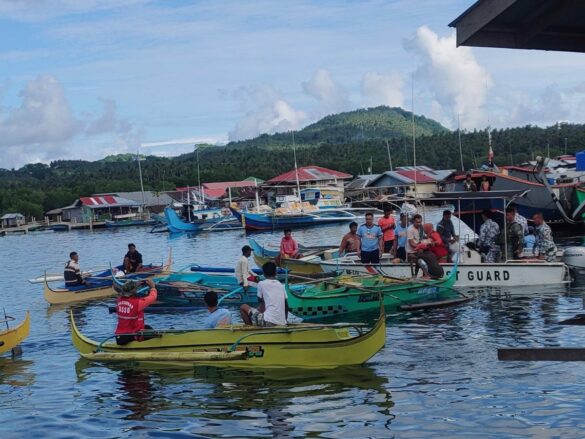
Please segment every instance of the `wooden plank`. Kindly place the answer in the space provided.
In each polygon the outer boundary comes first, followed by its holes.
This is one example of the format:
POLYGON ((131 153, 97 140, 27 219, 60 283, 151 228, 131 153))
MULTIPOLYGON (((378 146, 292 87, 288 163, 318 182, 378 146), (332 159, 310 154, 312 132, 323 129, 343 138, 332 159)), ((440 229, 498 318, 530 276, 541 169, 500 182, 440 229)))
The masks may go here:
POLYGON ((585 361, 585 348, 542 347, 540 348, 502 348, 498 349, 498 360, 503 361, 585 361))

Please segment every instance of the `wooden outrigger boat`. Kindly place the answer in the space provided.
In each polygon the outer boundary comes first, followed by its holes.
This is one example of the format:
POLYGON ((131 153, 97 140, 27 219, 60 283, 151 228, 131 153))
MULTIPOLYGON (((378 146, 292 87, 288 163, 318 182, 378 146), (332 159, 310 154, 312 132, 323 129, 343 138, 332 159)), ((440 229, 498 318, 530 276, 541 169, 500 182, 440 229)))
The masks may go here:
POLYGON ((431 298, 436 302, 426 302, 419 308, 455 305, 467 301, 468 297, 456 292, 452 288, 456 281, 457 271, 456 267, 450 275, 437 280, 409 279, 402 279, 390 278, 377 275, 364 277, 341 276, 332 280, 326 280, 316 285, 308 286, 303 289, 292 289, 287 284, 287 298, 290 312, 306 320, 327 318, 350 313, 375 310, 379 305, 380 295, 387 310, 401 310, 416 309, 418 304, 431 298))
MULTIPOLYGON (((281 267, 288 270, 293 273, 304 274, 310 274, 323 273, 324 271, 320 264, 323 260, 330 260, 338 257, 337 249, 329 246, 309 247, 299 246, 299 250, 304 256, 298 259, 283 259, 279 262, 281 267)), ((253 252, 253 256, 256 263, 260 267, 265 263, 269 261, 275 262, 276 257, 279 255, 279 251, 266 248, 250 237, 249 242, 253 252)))
POLYGON ((7 329, 0 332, 0 354, 11 351, 16 347, 29 335, 30 327, 30 315, 27 310, 24 321, 14 328, 8 328, 8 321, 16 320, 12 317, 4 315, 4 320, 0 322, 0 324, 6 323, 7 329))
MULTIPOLYGON (((63 304, 107 298, 116 295, 113 285, 111 269, 99 274, 85 278, 91 283, 90 286, 61 287, 55 288, 50 286, 48 281, 44 281, 44 298, 51 304, 63 304)), ((156 275, 169 274, 172 263, 172 252, 169 252, 167 262, 162 265, 150 265, 144 266, 142 271, 126 275, 123 279, 145 279, 156 275)))
POLYGON ((271 327, 233 326, 208 330, 173 330, 153 332, 154 338, 139 342, 135 341, 123 346, 118 346, 114 341, 96 342, 83 335, 77 327, 72 312, 70 316, 73 343, 83 357, 92 361, 109 362, 131 362, 161 364, 177 367, 209 366, 247 368, 285 368, 330 369, 343 366, 363 364, 376 354, 385 344, 385 316, 382 308, 379 318, 368 331, 362 324, 317 325, 311 324, 299 324, 271 327))

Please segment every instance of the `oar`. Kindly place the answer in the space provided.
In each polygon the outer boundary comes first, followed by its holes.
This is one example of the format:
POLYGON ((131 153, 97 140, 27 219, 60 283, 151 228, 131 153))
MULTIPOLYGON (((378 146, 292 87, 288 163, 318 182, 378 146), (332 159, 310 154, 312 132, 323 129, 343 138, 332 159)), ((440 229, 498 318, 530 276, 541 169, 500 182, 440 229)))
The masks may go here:
POLYGON ((3 306, 3 311, 5 319, 5 321, 7 329, 7 330, 11 329, 9 327, 8 321, 8 317, 6 313, 5 309, 3 306))

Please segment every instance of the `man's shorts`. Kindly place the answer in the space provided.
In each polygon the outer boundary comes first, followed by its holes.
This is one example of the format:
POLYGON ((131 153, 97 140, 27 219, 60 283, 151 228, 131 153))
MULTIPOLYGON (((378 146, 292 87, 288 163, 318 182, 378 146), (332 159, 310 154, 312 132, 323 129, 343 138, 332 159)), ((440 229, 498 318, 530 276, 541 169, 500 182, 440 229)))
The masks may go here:
POLYGON ((268 327, 279 326, 275 324, 264 320, 264 314, 260 312, 255 308, 251 307, 248 314, 251 321, 252 325, 257 326, 264 327, 268 327))

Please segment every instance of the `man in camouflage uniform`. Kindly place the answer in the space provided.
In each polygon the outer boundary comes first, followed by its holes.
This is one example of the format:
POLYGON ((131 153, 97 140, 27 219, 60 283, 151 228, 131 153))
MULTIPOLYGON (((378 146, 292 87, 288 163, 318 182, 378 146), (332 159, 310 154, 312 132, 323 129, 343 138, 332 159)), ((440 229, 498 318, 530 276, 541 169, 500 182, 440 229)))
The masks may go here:
POLYGON ((557 249, 553 239, 551 228, 544 221, 542 213, 539 212, 533 215, 533 219, 535 227, 535 241, 533 251, 534 255, 538 254, 538 259, 544 259, 548 262, 552 262, 556 261, 556 257, 557 249))
POLYGON ((502 260, 521 259, 523 255, 523 238, 524 236, 522 226, 515 221, 515 209, 508 207, 505 214, 506 220, 506 228, 500 233, 499 242, 502 254, 501 253, 502 260))
POLYGON ((482 212, 483 223, 480 228, 478 244, 480 250, 485 256, 485 263, 493 263, 498 261, 500 252, 500 248, 497 242, 498 236, 500 233, 500 227, 496 222, 492 220, 492 213, 488 208, 482 212))

